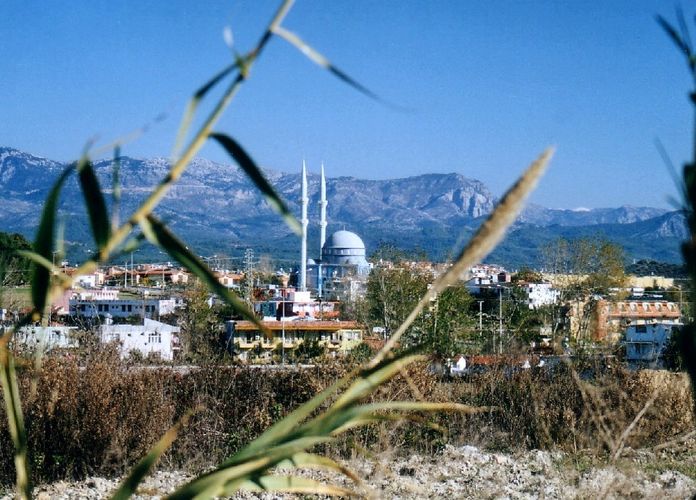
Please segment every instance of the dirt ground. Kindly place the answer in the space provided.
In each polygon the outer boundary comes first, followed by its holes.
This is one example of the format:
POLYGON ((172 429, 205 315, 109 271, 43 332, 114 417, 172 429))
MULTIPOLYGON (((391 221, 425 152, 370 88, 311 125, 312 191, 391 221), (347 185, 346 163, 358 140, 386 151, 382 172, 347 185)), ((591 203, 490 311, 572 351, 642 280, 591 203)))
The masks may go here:
MULTIPOLYGON (((357 486, 344 478, 332 477, 320 471, 306 471, 302 475, 341 484, 368 498, 401 499, 460 498, 560 499, 591 498, 653 498, 672 499, 691 498, 696 492, 696 457, 693 441, 667 450, 624 450, 622 457, 615 461, 582 452, 573 455, 535 450, 510 454, 485 451, 472 446, 446 447, 435 455, 411 455, 406 457, 384 454, 369 459, 359 458, 345 463, 365 481, 357 486)), ((61 482, 36 487, 36 499, 107 499, 119 482, 97 477, 76 483, 61 482)), ((186 473, 159 471, 146 479, 136 498, 153 499, 162 497, 190 478, 186 473)), ((245 493, 237 498, 295 498, 289 495, 245 493)), ((13 498, 10 491, 2 499, 13 498)))

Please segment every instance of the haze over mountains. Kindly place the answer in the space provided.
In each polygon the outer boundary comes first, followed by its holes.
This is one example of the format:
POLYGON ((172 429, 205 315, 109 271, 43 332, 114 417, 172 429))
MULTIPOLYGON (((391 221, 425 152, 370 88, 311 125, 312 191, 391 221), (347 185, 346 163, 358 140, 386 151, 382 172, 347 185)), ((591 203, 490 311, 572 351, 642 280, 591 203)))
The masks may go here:
MULTIPOLYGON (((383 180, 366 180, 349 177, 327 178, 329 232, 344 228, 358 233, 366 243, 368 254, 383 241, 405 249, 423 249, 434 259, 443 259, 469 237, 495 205, 496 197, 479 181, 452 173, 383 180)), ((299 241, 270 209, 238 167, 196 159, 157 210, 158 215, 169 223, 177 234, 202 255, 221 254, 236 255, 247 246, 282 259, 295 260, 299 259, 299 241)), ((584 210, 561 210, 532 205, 525 210, 504 241, 487 260, 511 267, 540 264, 538 248, 559 237, 603 236, 624 246, 630 259, 652 259, 667 262, 680 262, 679 244, 687 235, 683 216, 679 212, 647 207, 625 207, 584 210)), ((21 233, 32 239, 40 216, 43 203, 53 183, 66 165, 0 146, 0 231, 21 233)), ((121 161, 120 177, 122 186, 121 215, 126 217, 168 172, 168 160, 158 158, 141 160, 125 157, 121 161)), ((74 177, 66 184, 60 205, 70 254, 76 257, 91 247, 91 237, 77 181, 74 177)), ((294 212, 299 213, 300 167, 296 174, 265 170, 267 177, 294 212)), ((309 256, 318 254, 318 223, 319 175, 309 175, 310 211, 309 256)), ((112 183, 112 161, 104 160, 94 164, 103 189, 110 195, 112 183)))

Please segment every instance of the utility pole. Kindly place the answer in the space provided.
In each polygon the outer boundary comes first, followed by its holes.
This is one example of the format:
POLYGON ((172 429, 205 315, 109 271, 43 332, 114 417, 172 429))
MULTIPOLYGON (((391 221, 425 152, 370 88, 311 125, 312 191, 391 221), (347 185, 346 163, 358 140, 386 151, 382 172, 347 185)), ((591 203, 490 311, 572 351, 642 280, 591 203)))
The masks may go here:
POLYGON ((499 345, 499 354, 502 354, 503 329, 502 314, 502 287, 499 287, 499 339, 498 337, 499 345))
POLYGON ((480 300, 478 301, 479 305, 479 337, 483 336, 482 335, 482 314, 483 314, 482 310, 484 301, 482 300, 480 300))
POLYGON ((134 269, 133 252, 131 252, 131 286, 132 288, 135 284, 134 277, 134 269))
POLYGON ((254 261, 254 252, 252 248, 246 248, 244 257, 245 271, 245 280, 247 284, 248 294, 248 298, 251 302, 253 295, 253 283, 254 261))

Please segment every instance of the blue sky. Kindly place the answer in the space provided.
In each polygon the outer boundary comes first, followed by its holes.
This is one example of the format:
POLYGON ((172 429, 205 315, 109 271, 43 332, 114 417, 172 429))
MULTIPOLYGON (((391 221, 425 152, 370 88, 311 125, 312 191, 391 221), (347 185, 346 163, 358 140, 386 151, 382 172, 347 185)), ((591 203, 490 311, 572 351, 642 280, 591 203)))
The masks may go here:
MULTIPOLYGON (((454 172, 483 181, 498 196, 546 145, 556 145, 558 154, 532 201, 551 207, 566 208, 628 205, 669 207, 678 192, 653 143, 659 137, 679 167, 690 153, 691 114, 686 96, 691 83, 684 62, 653 19, 657 12, 674 19, 672 3, 660 1, 431 1, 298 1, 284 24, 352 76, 388 100, 409 109, 400 112, 365 98, 317 67, 282 40, 273 40, 217 129, 236 137, 262 166, 296 172, 304 157, 315 172, 323 159, 329 176, 392 178, 432 172, 454 172)), ((230 51, 223 41, 223 28, 231 26, 237 50, 247 50, 256 40, 278 5, 277 1, 102 1, 78 2, 5 0, 0 6, 0 143, 57 160, 73 160, 91 137, 105 144, 165 114, 144 136, 124 147, 123 153, 134 157, 169 156, 180 116, 191 92, 230 60, 230 51)), ((218 161, 227 161, 221 150, 211 143, 200 155, 218 161)))

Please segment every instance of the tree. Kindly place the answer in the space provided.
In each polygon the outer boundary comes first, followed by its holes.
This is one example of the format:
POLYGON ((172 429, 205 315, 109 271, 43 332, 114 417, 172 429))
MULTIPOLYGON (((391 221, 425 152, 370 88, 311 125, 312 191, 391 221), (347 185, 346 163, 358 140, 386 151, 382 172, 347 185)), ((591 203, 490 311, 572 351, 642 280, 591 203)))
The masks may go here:
POLYGON ((0 286, 15 286, 20 285, 29 281, 29 261, 16 252, 20 250, 32 250, 31 244, 21 235, 16 233, 8 233, 0 232, 0 286))
POLYGON ((569 296, 585 296, 591 294, 607 294, 611 288, 619 288, 624 286, 626 282, 624 249, 619 245, 599 237, 568 240, 560 238, 542 248, 542 254, 545 270, 557 276, 561 284, 561 292, 569 296))
MULTIPOLYGON (((367 315, 372 326, 384 327, 386 334, 390 335, 399 327, 427 290, 428 285, 432 280, 432 273, 402 267, 394 268, 376 267, 370 274, 367 283, 366 301, 367 305, 367 315)), ((410 330, 418 330, 421 322, 417 320, 410 330)))
POLYGON ((543 274, 528 267, 522 267, 519 271, 512 276, 512 282, 515 283, 523 282, 532 283, 540 283, 544 281, 543 274))
POLYGON ((432 327, 427 330, 423 343, 429 351, 440 357, 450 357, 464 352, 468 343, 476 332, 475 323, 469 312, 475 300, 464 285, 455 285, 447 288, 438 296, 433 307, 432 322, 432 327))
MULTIPOLYGON (((448 288, 439 295, 428 309, 420 314, 403 336, 401 342, 403 347, 420 347, 425 351, 440 357, 448 357, 462 351, 467 338, 473 330, 473 324, 469 312, 473 299, 467 289, 462 284, 448 288)), ((387 335, 391 335, 401 324, 425 293, 433 278, 431 272, 403 267, 395 268, 378 268, 373 271, 368 279, 365 305, 369 325, 384 327, 387 335)))
POLYGON ((326 347, 320 343, 319 339, 308 339, 300 343, 298 347, 292 351, 292 358, 299 363, 308 363, 322 357, 326 354, 326 347))
POLYGON ((22 308, 21 301, 15 293, 4 293, 5 287, 14 287, 29 282, 30 278, 30 264, 28 260, 16 252, 22 250, 31 250, 31 245, 22 235, 0 232, 0 309, 5 309, 16 312, 22 308))
POLYGON ((588 337, 591 320, 597 304, 597 296, 607 296, 616 288, 622 288, 626 285, 625 262, 625 253, 621 246, 599 237, 568 240, 561 238, 543 248, 542 252, 546 270, 554 274, 554 286, 560 291, 559 304, 555 309, 554 327, 566 324, 564 316, 570 306, 575 318, 572 334, 577 338, 588 337))
POLYGON ((428 258, 425 250, 419 249, 405 250, 397 247, 393 244, 384 242, 380 242, 380 243, 374 252, 370 255, 370 261, 386 261, 398 264, 407 261, 424 261, 428 258))
POLYGON ((210 294, 207 288, 197 280, 184 291, 185 306, 179 314, 178 322, 181 328, 181 343, 182 353, 188 358, 193 360, 206 359, 224 353, 224 347, 223 333, 216 309, 209 304, 210 294))

